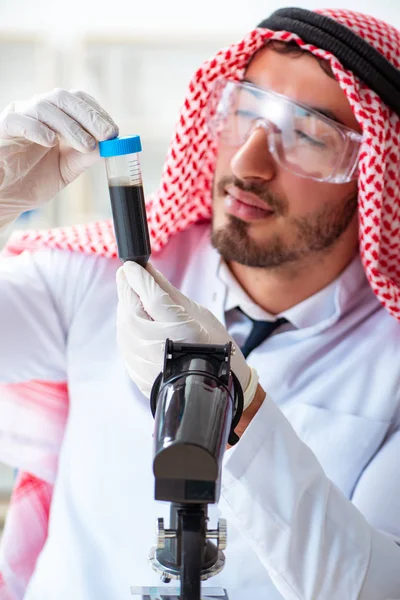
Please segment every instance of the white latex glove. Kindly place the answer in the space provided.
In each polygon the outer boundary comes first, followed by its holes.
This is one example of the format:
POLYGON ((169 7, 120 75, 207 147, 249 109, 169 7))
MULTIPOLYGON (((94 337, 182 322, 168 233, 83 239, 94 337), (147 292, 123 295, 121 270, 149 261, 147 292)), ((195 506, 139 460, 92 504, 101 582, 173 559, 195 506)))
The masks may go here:
POLYGON ((117 314, 117 340, 130 376, 144 394, 149 398, 154 381, 162 370, 166 338, 182 343, 223 344, 233 342, 235 351, 231 358, 231 368, 240 381, 244 395, 244 409, 250 404, 254 397, 258 383, 257 371, 248 366, 243 355, 223 325, 209 310, 188 298, 168 282, 166 278, 149 263, 145 269, 133 262, 127 262, 117 272, 117 283, 119 302, 117 314))
POLYGON ((118 136, 118 128, 111 118, 90 95, 80 91, 72 92, 60 89, 56 89, 51 92, 24 102, 12 102, 0 115, 0 229, 15 219, 23 212, 35 208, 49 200, 100 158, 96 142, 118 136))

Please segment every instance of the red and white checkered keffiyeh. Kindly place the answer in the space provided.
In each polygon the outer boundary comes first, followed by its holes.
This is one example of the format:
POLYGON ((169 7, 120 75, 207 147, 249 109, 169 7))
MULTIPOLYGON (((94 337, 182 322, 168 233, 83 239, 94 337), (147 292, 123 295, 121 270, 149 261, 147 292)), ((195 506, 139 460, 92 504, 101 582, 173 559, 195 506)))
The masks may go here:
MULTIPOLYGON (((378 95, 342 66, 334 55, 304 42, 297 35, 284 31, 275 32, 265 29, 255 29, 240 41, 222 50, 198 69, 190 83, 188 93, 180 113, 163 171, 160 189, 148 203, 148 215, 153 253, 159 251, 173 235, 200 220, 209 219, 211 215, 211 191, 217 144, 210 138, 205 121, 205 108, 212 83, 216 78, 223 77, 241 80, 250 57, 269 40, 296 41, 300 47, 329 62, 335 76, 344 92, 363 131, 363 142, 360 159, 359 191, 360 251, 366 275, 374 292, 391 315, 400 319, 400 266, 398 258, 400 235, 400 117, 383 103, 378 95)), ((43 516, 47 514, 51 496, 51 483, 34 483, 36 479, 22 474, 14 492, 9 514, 4 558, 20 578, 22 587, 29 580, 38 554, 46 538, 47 523, 43 516), (13 537, 10 526, 29 522, 34 524, 35 537, 13 537)), ((12 237, 7 247, 8 254, 17 254, 24 250, 56 248, 112 257, 116 257, 116 247, 111 221, 89 225, 20 234, 12 237)), ((318 12, 348 27, 373 46, 396 67, 400 68, 400 34, 395 28, 372 17, 350 11, 325 9, 318 12)), ((23 596, 13 594, 7 587, 6 574, 2 588, 0 574, 0 600, 13 600, 23 596)), ((58 399, 67 407, 68 393, 66 388, 63 396, 58 399)))

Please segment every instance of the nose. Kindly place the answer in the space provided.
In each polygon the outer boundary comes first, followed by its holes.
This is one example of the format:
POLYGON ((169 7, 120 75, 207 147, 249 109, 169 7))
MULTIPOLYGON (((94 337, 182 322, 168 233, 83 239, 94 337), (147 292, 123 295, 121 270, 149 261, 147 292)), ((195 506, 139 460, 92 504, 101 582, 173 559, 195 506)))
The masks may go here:
POLYGON ((262 124, 254 128, 244 143, 231 159, 231 168, 233 173, 238 179, 257 178, 265 180, 270 180, 276 175, 276 163, 268 147, 268 133, 262 124))

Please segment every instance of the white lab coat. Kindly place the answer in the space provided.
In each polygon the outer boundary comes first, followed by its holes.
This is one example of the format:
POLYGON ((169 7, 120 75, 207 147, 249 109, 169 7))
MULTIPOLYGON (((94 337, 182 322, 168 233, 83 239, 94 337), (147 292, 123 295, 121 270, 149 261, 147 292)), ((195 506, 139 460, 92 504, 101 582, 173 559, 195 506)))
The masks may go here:
MULTIPOLYGON (((400 597, 400 548, 378 528, 400 539, 400 476, 396 464, 400 448, 399 420, 400 326, 378 305, 356 261, 327 296, 320 312, 313 310, 315 323, 277 334, 264 342, 247 360, 258 369, 261 383, 277 404, 266 400, 237 446, 225 454, 221 503, 210 510, 211 526, 220 513, 228 518, 228 542, 226 568, 206 585, 226 587, 230 600, 281 598, 294 599, 381 600, 400 597)), ((58 449, 42 440, 37 430, 24 438, 15 434, 0 437, 0 461, 19 454, 25 458, 17 467, 26 468, 27 448, 35 446, 35 461, 30 461, 29 470, 40 477, 49 452, 57 454, 58 464, 47 539, 24 600, 105 600, 130 597, 130 586, 159 584, 159 577, 148 567, 147 552, 155 542, 154 523, 159 515, 168 522, 169 505, 153 501, 152 450, 152 420, 147 401, 128 378, 116 347, 115 334, 116 289, 114 280, 119 261, 59 251, 47 251, 2 261, 0 317, 3 344, 0 350, 0 381, 17 383, 36 380, 57 384, 68 381, 70 404, 67 426, 58 449)), ((219 257, 209 244, 207 227, 198 225, 175 237, 153 262, 175 286, 223 319, 227 288, 217 276, 219 257)), ((0 419, 17 422, 18 410, 1 401, 0 419)))

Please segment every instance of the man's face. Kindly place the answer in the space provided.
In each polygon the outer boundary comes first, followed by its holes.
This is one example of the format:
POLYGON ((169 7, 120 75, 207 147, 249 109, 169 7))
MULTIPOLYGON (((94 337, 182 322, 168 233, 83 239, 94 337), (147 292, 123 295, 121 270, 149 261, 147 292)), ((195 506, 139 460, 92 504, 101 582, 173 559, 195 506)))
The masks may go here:
MULTIPOLYGON (((225 259, 254 267, 275 268, 283 265, 296 264, 300 260, 313 258, 329 251, 338 244, 347 245, 349 256, 356 250, 358 235, 357 200, 357 181, 340 184, 320 182, 293 174, 278 164, 268 149, 266 133, 262 126, 254 129, 242 146, 233 146, 220 142, 213 186, 213 223, 212 242, 225 259), (257 203, 266 209, 253 210, 239 201, 257 203)), ((262 89, 270 90, 284 95, 295 101, 334 115, 341 123, 359 133, 360 129, 345 95, 336 80, 329 76, 314 57, 306 52, 300 55, 282 54, 267 46, 256 54, 246 72, 246 80, 262 89)))

